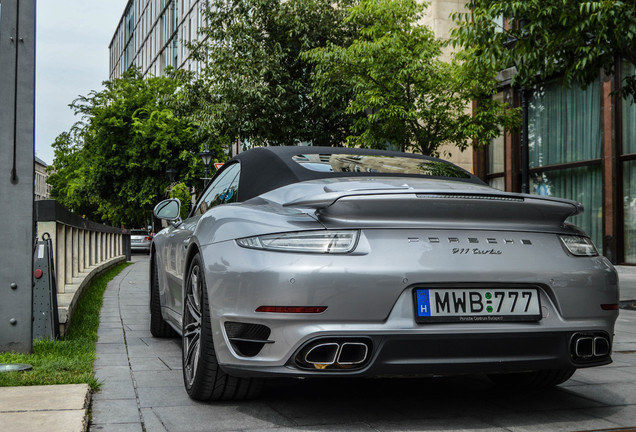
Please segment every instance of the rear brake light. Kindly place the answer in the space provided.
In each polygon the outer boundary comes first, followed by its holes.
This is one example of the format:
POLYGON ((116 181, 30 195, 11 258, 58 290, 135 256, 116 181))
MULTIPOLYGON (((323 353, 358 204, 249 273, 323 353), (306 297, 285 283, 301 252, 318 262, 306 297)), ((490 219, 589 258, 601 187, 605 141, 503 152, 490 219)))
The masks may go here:
POLYGON ((601 304, 601 308, 604 310, 619 310, 619 304, 601 304))
POLYGON ((145 239, 145 240, 149 240, 148 241, 152 239, 150 236, 146 236, 145 239))
POLYGON ((308 253, 343 254, 351 252, 356 246, 360 232, 356 230, 321 230, 317 231, 291 232, 275 234, 271 234, 238 239, 236 241, 239 246, 252 249, 259 249, 273 251, 308 253))
POLYGON ((268 306, 260 306, 254 311, 258 312, 279 313, 320 313, 324 312, 328 308, 325 306, 268 306))
POLYGON ((562 243, 572 255, 579 256, 598 256, 598 252, 593 243, 591 239, 586 237, 581 236, 567 235, 560 235, 559 237, 562 243))

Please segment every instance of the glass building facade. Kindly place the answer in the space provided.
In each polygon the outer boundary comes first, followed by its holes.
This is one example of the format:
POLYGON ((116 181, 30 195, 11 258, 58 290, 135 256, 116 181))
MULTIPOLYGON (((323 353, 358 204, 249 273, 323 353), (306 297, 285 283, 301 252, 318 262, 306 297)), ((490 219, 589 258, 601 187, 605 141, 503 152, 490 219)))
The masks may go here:
POLYGON ((203 14, 204 0, 129 0, 109 46, 109 79, 119 78, 124 71, 133 66, 139 67, 144 76, 148 75, 161 76, 166 67, 170 66, 176 69, 200 71, 200 63, 190 58, 187 44, 197 38, 199 29, 203 24, 204 19, 203 14))
MULTIPOLYGON (((623 63, 614 76, 599 75, 599 79, 584 88, 576 86, 568 87, 559 79, 546 82, 531 89, 528 105, 528 159, 529 189, 531 194, 565 198, 582 202, 586 212, 567 220, 588 232, 600 251, 617 264, 636 264, 636 102, 630 98, 623 98, 615 90, 620 88, 621 76, 636 74, 634 66, 623 63)), ((520 131, 500 135, 486 149, 475 152, 475 172, 481 175, 491 186, 508 191, 521 191, 522 177, 520 131)), ((520 90, 505 86, 495 97, 520 107, 520 90)))

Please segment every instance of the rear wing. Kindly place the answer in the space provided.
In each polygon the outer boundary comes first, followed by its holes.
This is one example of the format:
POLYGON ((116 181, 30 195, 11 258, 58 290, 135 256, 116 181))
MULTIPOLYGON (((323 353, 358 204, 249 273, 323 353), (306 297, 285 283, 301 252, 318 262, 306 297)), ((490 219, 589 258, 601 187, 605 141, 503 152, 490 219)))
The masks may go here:
POLYGON ((327 191, 323 194, 295 199, 282 205, 286 207, 307 208, 315 210, 316 217, 324 221, 340 222, 339 225, 383 225, 388 223, 395 226, 408 225, 455 228, 472 227, 495 229, 536 230, 546 230, 563 229, 565 220, 584 211, 583 206, 576 201, 540 196, 489 191, 484 192, 420 191, 406 187, 402 188, 327 191))

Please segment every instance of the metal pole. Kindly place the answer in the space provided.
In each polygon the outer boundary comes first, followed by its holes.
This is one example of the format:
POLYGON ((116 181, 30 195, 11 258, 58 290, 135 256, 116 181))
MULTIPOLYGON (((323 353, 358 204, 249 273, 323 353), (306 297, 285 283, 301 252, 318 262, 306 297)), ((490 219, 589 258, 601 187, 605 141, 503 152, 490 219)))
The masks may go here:
POLYGON ((0 229, 0 311, 0 352, 9 351, 28 353, 32 351, 32 303, 34 232, 34 114, 35 62, 35 0, 2 0, 0 19, 0 106, 0 185, 0 204, 3 225, 11 229, 0 229))
POLYGON ((204 176, 205 176, 204 183, 204 187, 207 187, 209 182, 209 165, 207 164, 205 165, 204 176))
POLYGON ((522 123, 521 150, 521 193, 529 193, 529 143, 528 134, 529 112, 528 114, 529 94, 530 90, 522 86, 521 91, 522 123))

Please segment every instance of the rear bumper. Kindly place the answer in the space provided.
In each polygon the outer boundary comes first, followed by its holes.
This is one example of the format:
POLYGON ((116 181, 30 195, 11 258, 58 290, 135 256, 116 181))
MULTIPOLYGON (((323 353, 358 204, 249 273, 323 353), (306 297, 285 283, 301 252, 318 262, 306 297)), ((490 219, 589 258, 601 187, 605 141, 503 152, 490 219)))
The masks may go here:
POLYGON ((150 251, 151 245, 151 243, 132 243, 131 246, 131 251, 142 251, 146 252, 150 251))
MULTIPOLYGON (((438 376, 477 373, 491 373, 514 372, 548 369, 579 368, 605 365, 612 362, 610 354, 584 360, 576 360, 572 353, 574 335, 591 333, 566 331, 566 332, 543 332, 539 333, 451 335, 447 334, 427 335, 376 335, 367 337, 371 350, 368 360, 362 367, 336 370, 311 368, 299 366, 297 359, 302 356, 304 348, 322 339, 326 342, 353 339, 344 336, 315 339, 310 341, 297 350, 284 366, 232 365, 221 365, 225 372, 235 376, 259 376, 263 377, 286 376, 306 377, 315 376, 357 376, 361 377, 414 376, 438 376)), ((611 342, 610 336, 603 332, 594 332, 603 335, 611 342)))
POLYGON ((208 298, 213 299, 210 310, 217 360, 226 373, 239 376, 338 376, 445 375, 482 372, 502 372, 596 366, 609 363, 614 326, 619 311, 602 309, 601 305, 618 303, 617 275, 612 266, 602 257, 574 258, 565 254, 556 234, 478 233, 480 245, 496 240, 501 254, 488 253, 469 255, 454 253, 455 243, 419 241, 414 239, 461 237, 461 232, 452 232, 405 230, 397 240, 392 232, 365 230, 354 253, 344 255, 284 253, 241 248, 232 241, 202 247, 208 298), (441 285, 453 287, 516 286, 538 287, 542 315, 537 322, 488 322, 418 323, 415 318, 414 288, 441 285), (308 368, 298 364, 296 358, 308 344, 323 339, 364 339, 370 342, 369 356, 354 368, 344 368, 339 370, 308 368), (578 333, 605 336, 607 355, 578 361, 572 358, 572 338, 578 333), (260 306, 291 306, 328 307, 323 313, 292 313, 258 312, 260 306), (227 323, 234 327, 265 326, 269 333, 260 339, 251 332, 228 334, 227 323), (258 339, 246 342, 240 339, 258 339))

